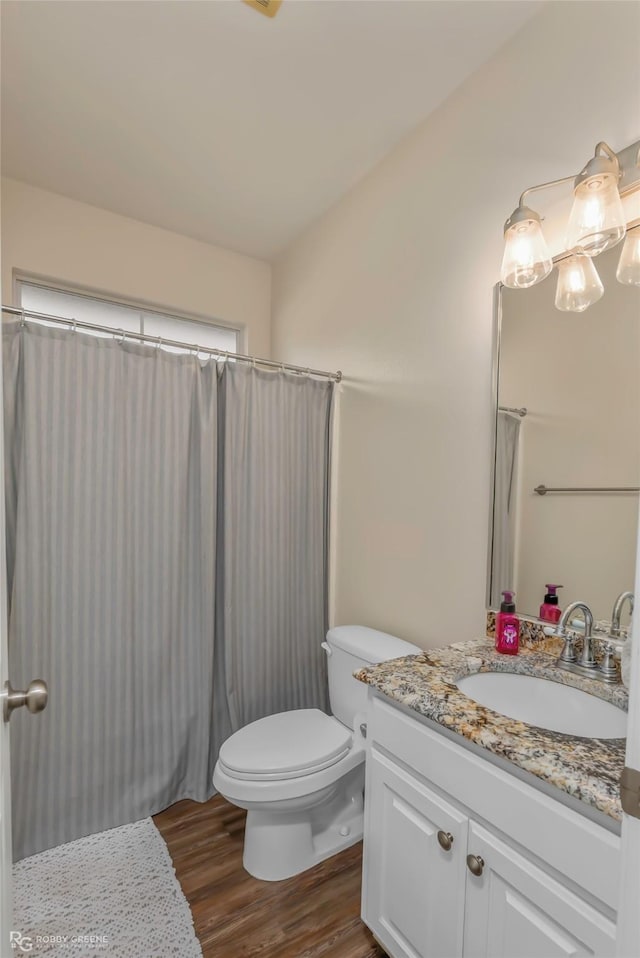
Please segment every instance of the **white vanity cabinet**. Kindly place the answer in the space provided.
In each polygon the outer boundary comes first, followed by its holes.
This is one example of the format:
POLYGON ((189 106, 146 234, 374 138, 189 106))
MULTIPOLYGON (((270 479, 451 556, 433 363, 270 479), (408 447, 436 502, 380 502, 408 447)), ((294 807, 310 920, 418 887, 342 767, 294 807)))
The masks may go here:
POLYGON ((463 958, 538 958, 592 955, 612 957, 615 953, 615 926, 613 922, 515 850, 511 845, 472 821, 469 830, 469 848, 476 859, 481 858, 484 864, 481 876, 467 874, 466 885, 463 958))
POLYGON ((364 846, 362 918, 391 958, 548 958, 591 955, 611 958, 615 953, 615 914, 618 874, 619 836, 492 764, 379 697, 370 692, 364 846))
POLYGON ((366 886, 363 890, 364 919, 378 939, 394 958, 414 958, 418 956, 449 956, 462 954, 465 895, 465 862, 468 819, 451 804, 382 756, 371 754, 368 772, 367 796, 369 829, 365 832, 366 864, 366 886), (439 832, 446 847, 441 846, 438 839, 439 832))

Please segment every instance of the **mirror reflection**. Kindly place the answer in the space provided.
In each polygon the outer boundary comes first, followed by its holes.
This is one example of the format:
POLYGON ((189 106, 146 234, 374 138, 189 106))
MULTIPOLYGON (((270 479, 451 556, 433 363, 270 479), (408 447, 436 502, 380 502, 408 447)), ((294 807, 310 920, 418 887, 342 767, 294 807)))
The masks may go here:
POLYGON ((578 598, 586 601, 597 619, 610 619, 614 598, 625 589, 633 590, 640 479, 640 288, 618 284, 615 274, 621 250, 617 246, 597 257, 597 267, 605 289, 602 298, 582 313, 561 312, 553 306, 557 279, 554 272, 540 284, 525 290, 499 289, 501 320, 498 338, 498 398, 492 538, 488 596, 491 608, 499 608, 501 590, 515 590, 518 612, 537 616, 549 584, 558 585, 559 608, 578 598))

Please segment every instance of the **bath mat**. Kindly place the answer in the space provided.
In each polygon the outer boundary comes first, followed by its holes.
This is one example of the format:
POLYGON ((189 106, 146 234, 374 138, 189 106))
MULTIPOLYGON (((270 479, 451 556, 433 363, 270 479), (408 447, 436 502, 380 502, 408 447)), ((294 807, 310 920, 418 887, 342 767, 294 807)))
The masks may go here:
POLYGON ((14 865, 14 895, 13 954, 62 958, 187 958, 202 958, 202 951, 194 931, 190 909, 175 875, 168 849, 152 820, 147 819, 79 839, 27 858, 14 865))

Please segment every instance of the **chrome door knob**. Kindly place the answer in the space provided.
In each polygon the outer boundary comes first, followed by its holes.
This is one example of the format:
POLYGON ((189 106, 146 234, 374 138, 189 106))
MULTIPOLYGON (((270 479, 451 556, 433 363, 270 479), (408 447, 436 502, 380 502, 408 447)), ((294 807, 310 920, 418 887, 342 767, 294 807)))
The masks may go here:
POLYGON ((472 855, 468 855, 466 860, 468 868, 474 876, 478 877, 482 875, 485 863, 481 856, 472 855))
POLYGON ((4 721, 8 722, 13 711, 17 708, 24 706, 33 714, 43 711, 46 707, 48 700, 48 686, 41 678, 31 681, 26 691, 19 691, 12 688, 10 682, 5 682, 3 710, 4 721))
POLYGON ((440 829, 437 833, 437 839, 439 843, 443 850, 448 851, 451 849, 454 839, 451 833, 446 832, 440 829))

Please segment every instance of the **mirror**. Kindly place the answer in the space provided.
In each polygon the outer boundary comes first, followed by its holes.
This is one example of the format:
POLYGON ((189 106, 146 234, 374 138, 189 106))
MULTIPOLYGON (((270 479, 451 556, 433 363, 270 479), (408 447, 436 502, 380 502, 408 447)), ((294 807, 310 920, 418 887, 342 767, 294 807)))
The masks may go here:
POLYGON ((622 590, 633 590, 640 483, 640 287, 622 286, 614 277, 622 244, 593 259, 606 291, 600 300, 582 313, 560 312, 554 306, 557 269, 540 284, 524 290, 497 288, 496 355, 497 381, 496 447, 488 587, 489 608, 499 608, 501 589, 514 589, 518 613, 537 616, 549 582, 564 585, 559 594, 560 609, 578 598, 586 602, 598 620, 610 619, 614 599, 622 590), (527 409, 523 417, 506 409, 527 409), (550 489, 541 496, 539 486, 550 489))

